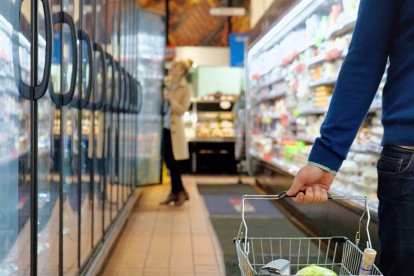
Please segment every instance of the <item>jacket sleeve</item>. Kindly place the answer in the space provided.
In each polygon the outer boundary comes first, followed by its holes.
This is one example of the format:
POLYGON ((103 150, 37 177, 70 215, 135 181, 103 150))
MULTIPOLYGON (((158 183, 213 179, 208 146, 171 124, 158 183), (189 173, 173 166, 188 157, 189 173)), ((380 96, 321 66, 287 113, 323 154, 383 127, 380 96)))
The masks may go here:
POLYGON ((190 85, 187 85, 185 89, 185 94, 180 102, 175 100, 176 99, 170 99, 169 101, 171 109, 171 113, 173 113, 181 116, 182 115, 189 109, 191 102, 192 89, 190 85))
POLYGON ((389 53, 392 37, 394 21, 396 17, 398 1, 392 0, 361 0, 358 17, 348 54, 341 69, 328 112, 320 131, 321 136, 316 140, 309 157, 309 164, 318 166, 335 174, 339 169, 346 157, 361 124, 365 118, 383 76, 389 53))

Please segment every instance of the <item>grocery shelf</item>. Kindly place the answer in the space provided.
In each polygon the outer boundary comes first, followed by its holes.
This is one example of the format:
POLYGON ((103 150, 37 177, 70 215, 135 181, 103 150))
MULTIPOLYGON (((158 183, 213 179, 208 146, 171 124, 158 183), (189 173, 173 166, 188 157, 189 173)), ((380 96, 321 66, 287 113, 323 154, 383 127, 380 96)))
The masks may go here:
POLYGON ((310 59, 307 63, 308 67, 316 65, 324 62, 326 58, 327 57, 323 54, 321 54, 319 55, 314 57, 310 59))
POLYGON ((314 42, 309 42, 307 43, 306 43, 302 46, 304 47, 299 48, 299 54, 302 53, 315 46, 314 42))
POLYGON ((336 83, 338 78, 337 76, 326 79, 309 83, 309 87, 312 88, 314 88, 320 86, 334 86, 336 83))
POLYGON ((369 153, 380 154, 382 150, 382 146, 376 144, 372 144, 364 145, 353 144, 351 147, 351 150, 357 152, 365 153, 369 153))
POLYGON ((355 27, 356 23, 357 17, 355 14, 354 16, 352 16, 344 23, 338 27, 331 31, 331 32, 328 37, 332 39, 338 37, 342 36, 353 31, 355 27))
POLYGON ((267 81, 262 84, 259 85, 262 87, 272 85, 282 82, 284 82, 286 77, 287 76, 280 76, 282 77, 278 77, 274 79, 272 79, 267 81))
POLYGON ((311 137, 299 135, 295 137, 296 140, 305 142, 310 143, 314 143, 315 139, 311 137))
MULTIPOLYGON (((272 81, 278 81, 277 77, 283 75, 283 79, 292 80, 292 85, 285 85, 286 95, 285 100, 266 105, 256 104, 266 99, 260 92, 269 92, 270 87, 263 86, 263 90, 254 91, 250 89, 246 90, 251 116, 248 127, 248 131, 255 130, 255 135, 247 138, 248 152, 262 148, 267 154, 255 153, 251 156, 260 161, 258 166, 268 168, 279 178, 281 170, 289 175, 294 175, 297 171, 298 167, 304 164, 307 153, 311 150, 314 139, 310 137, 321 125, 329 107, 331 89, 336 85, 342 61, 348 54, 348 48, 356 22, 357 7, 343 6, 338 8, 341 4, 334 0, 322 0, 320 1, 299 1, 297 6, 277 21, 266 34, 252 45, 248 51, 247 73, 248 87, 260 87, 256 74, 259 74, 262 84, 270 85, 272 81), (280 113, 281 109, 293 122, 288 124, 280 124, 270 120, 268 114, 280 113), (292 148, 274 141, 283 141, 290 137, 292 148), (318 88, 322 86, 328 86, 323 93, 318 88), (290 158, 285 160, 283 152, 288 154, 290 158), (272 59, 268 58, 269 52, 274 54, 272 59), (259 115, 266 120, 256 120, 259 115), (280 69, 280 64, 288 65, 280 69), (268 68, 274 68, 267 74, 268 68), (280 151, 281 155, 273 156, 280 151)), ((355 162, 357 167, 362 169, 355 171, 350 163, 339 175, 346 175, 345 181, 341 183, 337 177, 338 194, 359 194, 364 193, 370 196, 375 202, 370 205, 374 210, 377 203, 375 199, 376 188, 371 184, 373 176, 361 177, 364 167, 364 159, 371 160, 382 150, 380 146, 370 145, 353 145, 349 161, 355 162)), ((362 143, 372 143, 365 138, 372 136, 372 142, 378 136, 380 124, 382 88, 380 89, 368 111, 369 115, 363 124, 356 140, 362 143)), ((256 170, 254 161, 250 167, 252 171, 256 170)), ((280 89, 279 85, 273 87, 280 89)))
POLYGON ((346 54, 345 53, 341 53, 341 54, 334 58, 329 59, 326 52, 322 54, 319 54, 319 55, 312 58, 307 62, 307 66, 310 67, 327 62, 333 62, 339 59, 341 59, 345 58, 346 54))
POLYGON ((286 163, 279 159, 272 157, 271 159, 265 158, 260 154, 257 152, 251 150, 250 153, 252 157, 254 157, 259 160, 275 167, 291 175, 291 176, 295 176, 299 169, 298 167, 294 166, 287 165, 286 163))
POLYGON ((327 111, 327 109, 321 108, 310 107, 308 108, 300 108, 298 109, 299 113, 299 116, 312 115, 322 115, 326 113, 327 111))
POLYGON ((276 99, 284 97, 287 94, 286 91, 275 91, 277 92, 272 92, 265 96, 259 97, 256 101, 256 103, 260 103, 262 102, 276 100, 276 99))

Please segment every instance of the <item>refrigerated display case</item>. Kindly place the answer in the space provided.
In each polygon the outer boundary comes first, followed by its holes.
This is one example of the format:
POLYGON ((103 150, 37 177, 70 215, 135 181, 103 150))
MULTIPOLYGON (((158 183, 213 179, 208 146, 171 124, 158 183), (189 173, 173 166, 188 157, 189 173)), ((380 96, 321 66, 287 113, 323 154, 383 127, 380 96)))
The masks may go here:
POLYGON ((239 96, 235 95, 218 94, 192 99, 190 108, 183 117, 185 128, 186 139, 189 143, 190 155, 190 171, 193 173, 236 173, 236 164, 234 151, 235 143, 235 131, 234 127, 235 119, 235 105, 239 96))
POLYGON ((0 111, 0 175, 1 179, 0 192, 0 218, 2 222, 0 226, 0 274, 20 274, 30 265, 30 249, 26 244, 30 237, 30 230, 31 218, 30 213, 31 195, 30 191, 31 175, 30 159, 31 153, 30 102, 22 97, 15 83, 23 79, 27 80, 29 75, 30 63, 28 34, 23 35, 19 21, 24 19, 17 7, 7 0, 2 5, 0 12, 0 102, 1 106, 0 111), (19 58, 20 74, 13 74, 17 65, 17 58, 19 58), (16 47, 20 52, 20 56, 16 57, 13 51, 16 47))
MULTIPOLYGON (((327 111, 340 68, 346 56, 356 21, 359 0, 340 0, 314 1, 302 0, 297 3, 284 15, 275 22, 271 28, 250 46, 247 56, 247 106, 249 114, 248 121, 248 158, 251 170, 254 171, 253 159, 258 160, 294 176, 300 167, 307 163, 307 158, 315 138, 319 135, 319 130, 327 111)), ((370 207, 376 211, 378 203, 376 196, 376 173, 375 164, 381 149, 380 142, 383 131, 380 123, 382 90, 385 80, 385 76, 372 105, 347 158, 338 174, 332 187, 332 192, 350 195, 366 195, 370 200, 370 207)))
MULTIPOLYGON (((356 20, 359 0, 351 0, 308 1, 303 0, 297 3, 284 15, 260 38, 250 45, 247 56, 247 101, 249 116, 247 141, 248 145, 248 154, 251 172, 256 169, 257 161, 278 169, 291 175, 295 175, 298 169, 307 163, 307 157, 314 141, 319 134, 319 130, 327 111, 339 71, 348 50, 356 20)), ((368 196, 371 209, 376 211, 378 204, 376 196, 376 172, 375 165, 381 150, 380 143, 383 131, 380 120, 381 116, 381 97, 386 75, 384 77, 377 94, 365 120, 359 131, 349 154, 333 184, 332 191, 339 194, 362 195, 368 196)))
MULTIPOLYGON (((254 174, 257 182, 269 193, 275 194, 288 189, 300 167, 306 164, 309 153, 328 109, 340 67, 346 56, 357 16, 359 0, 302 0, 295 3, 260 37, 249 45, 247 54, 246 87, 247 121, 246 150, 249 173, 254 174)), ((349 154, 330 189, 332 193, 340 195, 367 195, 371 213, 371 233, 377 233, 378 219, 377 214, 378 202, 376 195, 376 165, 381 149, 380 142, 383 130, 380 122, 382 90, 386 76, 385 74, 369 111, 359 131, 349 154)), ((303 206, 286 201, 280 203, 286 212, 309 231, 309 235, 322 236, 329 235, 333 232, 350 237, 354 236, 354 230, 350 225, 352 221, 358 222, 358 214, 363 206, 364 201, 345 200, 338 202, 329 201, 325 204, 316 206, 303 206)), ((378 236, 371 235, 373 246, 378 248, 378 236)), ((361 237, 363 245, 366 237, 361 237)))
MULTIPOLYGON (((131 137, 137 137, 137 114, 133 112, 137 100, 133 97, 132 86, 121 83, 120 71, 129 76, 129 83, 138 84, 138 28, 135 23, 140 15, 137 3, 131 0, 113 1, 101 0, 91 6, 90 1, 55 0, 21 1, 1 0, 0 21, 0 133, 0 175, 2 182, 0 189, 0 275, 74 275, 93 274, 96 261, 105 251, 124 218, 136 198, 133 194, 136 182, 131 172, 137 168, 136 158, 123 158, 138 146, 131 137), (121 143, 119 119, 122 115, 126 123, 121 143), (121 159, 123 163, 125 184, 119 182, 121 159), (124 107, 119 107, 121 87, 124 87, 124 107), (127 45, 130 51, 122 51, 127 45), (124 145, 121 153, 119 144, 124 145)), ((163 60, 152 50, 147 57, 163 60)), ((162 94, 154 94, 152 100, 157 103, 162 94)), ((164 30, 160 29, 157 35, 164 38, 164 30)), ((164 45, 158 44, 160 53, 164 51, 164 45)), ((146 74, 147 66, 141 69, 146 74)))
POLYGON ((188 112, 184 114, 185 132, 187 141, 202 141, 200 140, 209 141, 234 141, 235 136, 234 129, 234 125, 235 113, 234 106, 238 98, 236 95, 223 95, 219 97, 212 96, 196 99, 192 99, 190 108, 188 112))

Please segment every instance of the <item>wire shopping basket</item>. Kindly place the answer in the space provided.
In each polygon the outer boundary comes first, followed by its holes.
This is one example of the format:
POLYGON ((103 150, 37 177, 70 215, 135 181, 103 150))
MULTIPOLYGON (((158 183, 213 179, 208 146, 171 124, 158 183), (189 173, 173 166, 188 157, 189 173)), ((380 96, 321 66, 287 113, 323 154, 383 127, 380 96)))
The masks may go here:
POLYGON ((248 231, 248 226, 245 219, 245 200, 280 200, 288 197, 285 192, 275 195, 246 195, 242 197, 242 220, 235 243, 239 266, 242 275, 246 276, 275 275, 295 275, 299 270, 314 264, 334 271, 339 275, 383 275, 375 265, 370 266, 370 270, 361 272, 361 264, 368 259, 366 253, 370 251, 375 252, 372 248, 369 231, 370 215, 366 197, 346 197, 329 195, 329 199, 346 199, 365 200, 365 206, 364 211, 359 221, 359 226, 354 243, 347 238, 342 236, 322 237, 250 237, 248 231), (283 274, 279 271, 273 269, 273 274, 267 270, 264 272, 262 268, 276 260, 284 260, 289 263, 289 274, 283 274), (365 227, 367 235, 367 247, 364 257, 364 252, 358 248, 360 239, 361 227, 365 216, 367 219, 365 227))

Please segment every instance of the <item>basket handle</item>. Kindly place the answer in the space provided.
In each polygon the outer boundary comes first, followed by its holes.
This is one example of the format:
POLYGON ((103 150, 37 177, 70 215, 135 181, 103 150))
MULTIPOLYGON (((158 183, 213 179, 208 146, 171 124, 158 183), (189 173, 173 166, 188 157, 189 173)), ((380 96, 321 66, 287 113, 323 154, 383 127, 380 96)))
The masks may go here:
MULTIPOLYGON (((237 238, 239 239, 244 238, 244 250, 247 255, 249 253, 248 242, 248 227, 245 218, 245 200, 282 200, 286 198, 293 198, 296 196, 289 196, 286 192, 282 192, 275 195, 246 195, 242 196, 242 204, 241 209, 242 223, 240 226, 237 238)), ((360 234, 363 220, 366 215, 367 220, 365 228, 367 235, 367 248, 372 248, 371 238, 369 233, 370 215, 370 211, 368 207, 368 201, 366 196, 345 196, 333 195, 328 192, 328 200, 359 200, 364 201, 364 210, 360 218, 359 223, 358 231, 356 233, 355 242, 358 247, 360 240, 360 234)))

